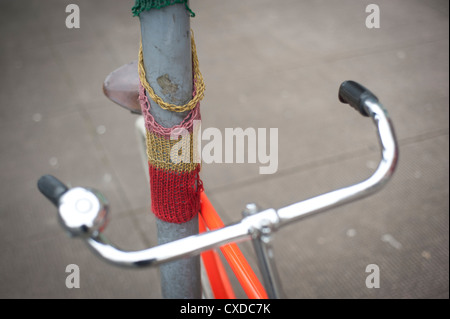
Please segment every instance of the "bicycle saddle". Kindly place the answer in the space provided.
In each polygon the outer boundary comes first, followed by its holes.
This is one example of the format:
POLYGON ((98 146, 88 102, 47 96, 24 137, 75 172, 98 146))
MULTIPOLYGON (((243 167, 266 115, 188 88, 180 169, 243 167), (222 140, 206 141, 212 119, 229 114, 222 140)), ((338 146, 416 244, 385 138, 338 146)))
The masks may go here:
POLYGON ((103 92, 110 100, 136 114, 141 114, 141 109, 138 97, 139 95, 139 86, 138 65, 136 60, 120 67, 109 74, 104 81, 103 86, 103 92))

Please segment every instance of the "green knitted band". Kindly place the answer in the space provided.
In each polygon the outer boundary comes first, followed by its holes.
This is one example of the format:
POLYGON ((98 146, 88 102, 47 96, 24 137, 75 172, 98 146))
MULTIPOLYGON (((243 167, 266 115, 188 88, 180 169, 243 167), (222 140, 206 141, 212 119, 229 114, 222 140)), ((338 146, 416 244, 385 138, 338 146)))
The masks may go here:
POLYGON ((139 14, 143 11, 148 11, 154 9, 158 9, 179 3, 184 3, 187 11, 190 13, 191 17, 195 17, 195 13, 189 8, 188 3, 187 5, 188 0, 135 0, 135 4, 132 8, 133 17, 134 16, 139 16, 139 14))

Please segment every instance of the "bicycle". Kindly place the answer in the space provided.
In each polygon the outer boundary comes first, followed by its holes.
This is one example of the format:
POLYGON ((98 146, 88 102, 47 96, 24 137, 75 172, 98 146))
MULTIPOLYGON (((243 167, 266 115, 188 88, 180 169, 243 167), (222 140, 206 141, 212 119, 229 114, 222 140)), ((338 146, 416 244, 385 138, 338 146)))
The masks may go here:
MULTIPOLYGON (((378 167, 371 177, 361 182, 301 201, 279 209, 267 209, 260 212, 255 204, 247 204, 243 220, 225 227, 203 191, 201 195, 201 212, 200 227, 203 233, 139 251, 123 251, 115 247, 102 233, 107 224, 109 207, 103 195, 96 190, 78 187, 70 189, 50 174, 41 177, 38 182, 39 189, 58 209, 59 220, 68 233, 74 237, 82 237, 98 256, 115 265, 131 268, 153 267, 175 260, 200 254, 208 254, 206 266, 215 298, 232 298, 233 294, 225 277, 223 269, 212 249, 220 248, 228 254, 236 266, 235 273, 241 277, 240 281, 250 298, 278 298, 283 297, 272 249, 271 240, 272 234, 287 225, 313 215, 368 196, 382 188, 394 173, 398 160, 398 147, 392 123, 386 110, 375 95, 361 85, 353 81, 347 81, 342 83, 339 89, 339 100, 353 107, 363 116, 371 118, 376 127, 382 155, 378 167), (235 242, 252 240, 265 286, 263 287, 251 269, 247 269, 245 261, 236 248, 235 242)), ((108 94, 116 102, 136 113, 130 96, 137 93, 132 89, 126 89, 124 94, 108 94)), ((126 73, 131 72, 134 66, 130 63, 120 71, 126 73)))

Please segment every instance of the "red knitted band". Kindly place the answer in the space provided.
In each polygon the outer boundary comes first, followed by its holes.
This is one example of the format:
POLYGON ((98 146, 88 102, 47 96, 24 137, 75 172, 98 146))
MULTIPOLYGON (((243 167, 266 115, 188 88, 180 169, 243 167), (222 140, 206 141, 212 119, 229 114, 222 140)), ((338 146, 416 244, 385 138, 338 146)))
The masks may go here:
POLYGON ((184 223, 192 219, 200 210, 200 193, 203 189, 202 182, 199 177, 200 165, 195 171, 184 173, 174 172, 156 168, 149 164, 151 195, 152 202, 151 203, 152 210, 156 217, 164 221, 174 223, 184 223))

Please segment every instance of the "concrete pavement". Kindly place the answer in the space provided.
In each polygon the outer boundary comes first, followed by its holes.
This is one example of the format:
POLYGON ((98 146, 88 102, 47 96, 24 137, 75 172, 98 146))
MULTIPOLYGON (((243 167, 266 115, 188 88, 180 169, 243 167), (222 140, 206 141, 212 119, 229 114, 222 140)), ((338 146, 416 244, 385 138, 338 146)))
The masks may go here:
MULTIPOLYGON (((285 293, 290 298, 448 298, 449 246, 449 14, 448 1, 388 0, 295 1, 237 0, 222 1, 190 0, 190 6, 197 16, 190 21, 195 34, 200 67, 206 82, 206 94, 202 104, 202 128, 278 128, 278 171, 271 175, 259 175, 259 164, 203 164, 202 176, 208 195, 226 223, 237 222, 246 203, 255 202, 264 208, 278 208, 358 181, 371 175, 379 158, 378 145, 372 123, 337 100, 337 90, 342 81, 352 79, 370 88, 390 111, 400 145, 400 163, 393 179, 379 194, 288 227, 276 234, 275 251, 285 293), (380 270, 380 289, 368 289, 365 284, 368 264, 377 264, 380 270), (366 6, 374 2, 380 7, 380 28, 368 29, 366 6)), ((145 248, 156 244, 154 218, 150 211, 149 188, 141 163, 134 127, 135 116, 107 100, 100 89, 104 78, 114 69, 137 58, 140 34, 139 20, 131 16, 132 1, 55 0, 18 2, 9 0, 0 2, 1 81, 0 134, 0 298, 160 298, 158 269, 133 271, 116 268, 101 261, 90 252, 82 241, 68 238, 57 223, 56 211, 37 190, 36 183, 41 174, 51 173, 72 186, 89 186, 101 190, 111 202, 111 221, 105 233, 121 248, 132 250, 145 248), (77 3, 80 9, 80 29, 69 29, 65 27, 66 5, 77 3), (68 289, 65 283, 69 263, 80 266, 80 289, 68 289)), ((253 265, 255 258, 249 242, 240 245, 253 265)), ((239 298, 245 296, 230 271, 239 298)))

